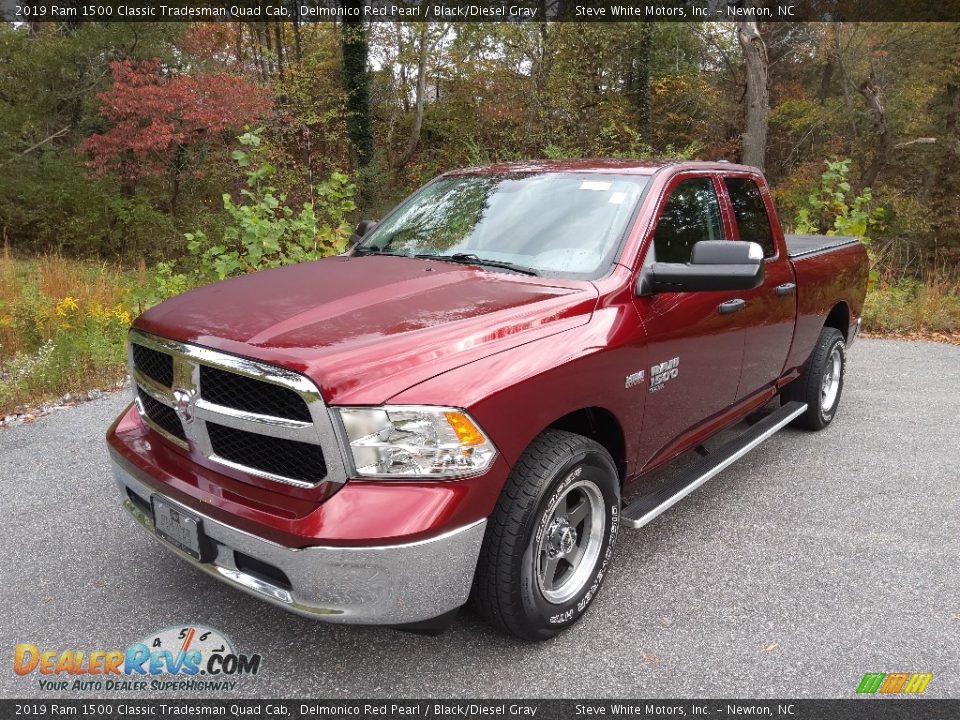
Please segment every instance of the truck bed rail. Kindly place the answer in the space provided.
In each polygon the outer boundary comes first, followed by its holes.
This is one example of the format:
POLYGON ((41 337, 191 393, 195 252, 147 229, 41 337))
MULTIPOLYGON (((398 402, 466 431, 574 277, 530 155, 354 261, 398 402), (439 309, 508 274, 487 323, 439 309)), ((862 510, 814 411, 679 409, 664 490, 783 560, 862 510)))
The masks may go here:
POLYGON ((789 257, 794 259, 816 254, 859 242, 858 237, 848 236, 833 236, 806 234, 784 235, 789 257))

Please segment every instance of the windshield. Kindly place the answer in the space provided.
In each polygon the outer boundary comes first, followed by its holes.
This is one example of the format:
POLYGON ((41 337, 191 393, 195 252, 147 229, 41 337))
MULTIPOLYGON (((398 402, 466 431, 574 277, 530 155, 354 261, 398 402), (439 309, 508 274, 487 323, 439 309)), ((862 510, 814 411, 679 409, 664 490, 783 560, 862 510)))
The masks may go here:
POLYGON ((489 263, 490 270, 513 270, 574 277, 596 277, 610 265, 648 177, 607 174, 557 173, 513 174, 447 177, 428 184, 389 215, 357 248, 357 254, 386 253, 413 256, 444 256, 457 262, 489 263))

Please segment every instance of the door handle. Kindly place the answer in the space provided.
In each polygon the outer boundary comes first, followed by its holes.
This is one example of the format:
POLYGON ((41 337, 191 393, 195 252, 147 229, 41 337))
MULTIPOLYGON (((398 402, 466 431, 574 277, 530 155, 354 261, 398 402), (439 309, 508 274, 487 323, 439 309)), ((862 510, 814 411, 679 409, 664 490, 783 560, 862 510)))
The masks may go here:
POLYGON ((721 314, 732 314, 744 309, 746 306, 746 301, 738 298, 721 303, 718 307, 718 312, 721 314))
POLYGON ((783 297, 791 294, 795 291, 796 287, 796 283, 785 283, 780 285, 775 288, 775 294, 779 297, 783 297))

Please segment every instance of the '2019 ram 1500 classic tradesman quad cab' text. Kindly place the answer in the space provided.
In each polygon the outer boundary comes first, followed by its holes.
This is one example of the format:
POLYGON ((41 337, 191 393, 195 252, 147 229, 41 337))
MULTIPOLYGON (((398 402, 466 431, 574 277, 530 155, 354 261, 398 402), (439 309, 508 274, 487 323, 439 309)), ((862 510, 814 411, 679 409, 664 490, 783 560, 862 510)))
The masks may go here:
POLYGON ((143 313, 130 332, 129 359, 135 399, 107 433, 116 476, 128 513, 180 557, 222 581, 296 612, 334 622, 439 628, 469 599, 491 622, 523 638, 548 638, 576 621, 591 603, 606 573, 620 527, 641 527, 789 422, 817 430, 832 422, 843 388, 846 349, 859 327, 869 268, 864 248, 855 238, 783 235, 764 177, 754 168, 723 163, 596 160, 504 165, 447 173, 423 187, 378 223, 361 222, 354 247, 342 256, 247 275, 188 292, 143 313), (622 490, 691 448, 704 455, 677 477, 621 507, 622 490), (781 406, 709 454, 703 441, 749 416, 779 395, 781 406))

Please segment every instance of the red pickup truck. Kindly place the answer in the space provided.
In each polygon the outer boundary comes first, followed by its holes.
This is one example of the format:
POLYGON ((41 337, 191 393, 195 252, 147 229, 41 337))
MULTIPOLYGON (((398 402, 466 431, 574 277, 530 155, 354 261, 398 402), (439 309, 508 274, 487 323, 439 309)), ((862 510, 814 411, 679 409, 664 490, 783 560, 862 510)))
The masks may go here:
POLYGON ((130 334, 129 360, 135 398, 107 435, 125 510, 169 549, 209 575, 289 610, 331 622, 391 625, 422 631, 440 629, 468 599, 492 623, 523 638, 548 639, 577 620, 597 596, 621 527, 641 527, 789 422, 816 431, 832 422, 842 393, 846 352, 859 328, 869 269, 864 247, 853 237, 784 236, 765 179, 755 168, 722 163, 598 160, 500 165, 445 173, 409 197, 379 223, 361 222, 356 243, 345 255, 230 279, 169 300, 139 316, 130 334), (689 449, 703 456, 666 485, 649 483, 652 472, 689 449), (702 447, 706 439, 749 418, 747 430, 711 453, 702 447), (621 495, 632 484, 641 493, 624 507, 621 495), (779 396, 779 407, 758 420, 758 411, 779 396))

